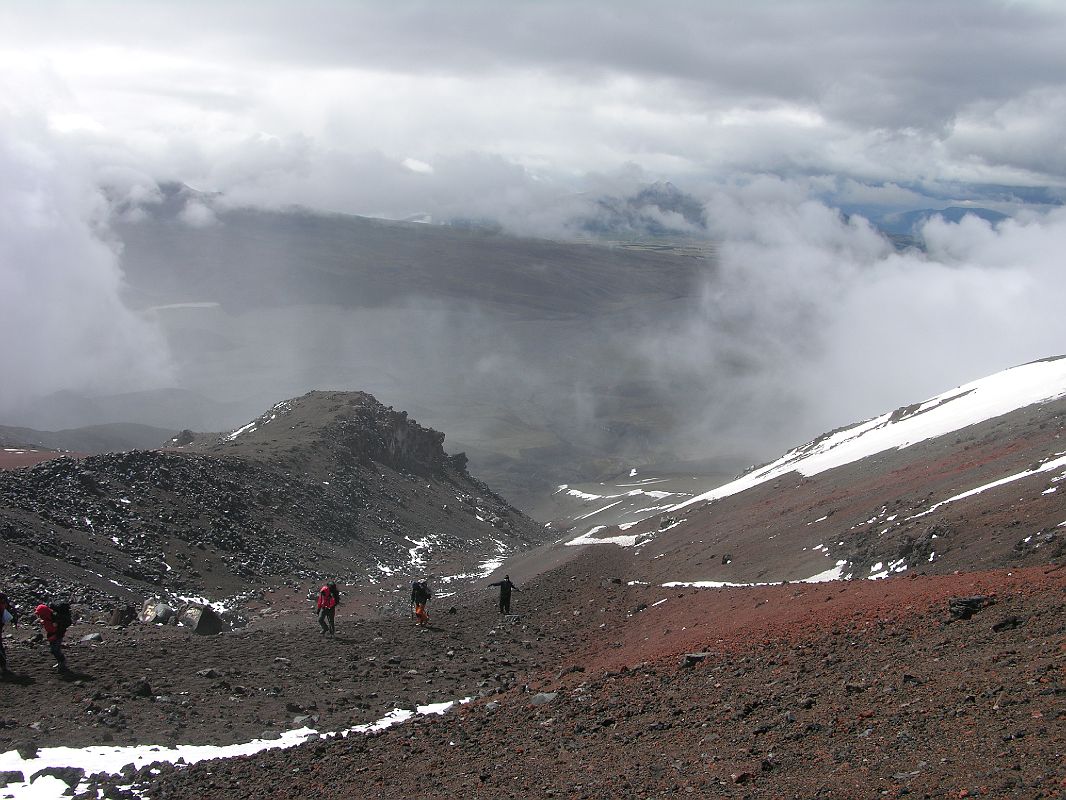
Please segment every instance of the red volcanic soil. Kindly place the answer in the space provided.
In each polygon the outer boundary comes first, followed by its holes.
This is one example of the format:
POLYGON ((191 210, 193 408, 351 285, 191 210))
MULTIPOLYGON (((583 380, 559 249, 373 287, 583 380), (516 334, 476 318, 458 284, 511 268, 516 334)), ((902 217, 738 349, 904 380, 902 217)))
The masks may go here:
POLYGON ((71 647, 70 659, 87 679, 67 685, 48 674, 43 645, 27 643, 7 649, 28 682, 3 688, 8 724, 0 730, 0 747, 63 742, 231 742, 292 726, 305 714, 321 732, 375 720, 389 707, 474 697, 442 716, 422 717, 373 735, 325 736, 290 750, 138 773, 116 781, 140 780, 151 799, 174 800, 238 793, 248 798, 354 797, 668 797, 685 795, 741 798, 1066 797, 1064 676, 1066 649, 1066 570, 1053 565, 976 573, 730 589, 670 589, 626 584, 627 553, 602 545, 527 581, 512 572, 522 591, 514 596, 515 619, 498 617, 489 588, 434 602, 432 627, 418 630, 409 619, 340 619, 337 640, 319 637, 309 616, 263 609, 246 631, 201 639, 172 628, 102 629, 104 643, 71 647), (953 619, 947 608, 950 598, 985 597, 970 619, 953 619), (90 711, 117 705, 121 726, 101 720, 90 711), (135 683, 146 675, 153 695, 138 696, 135 683))
POLYGON ((85 454, 47 450, 37 450, 25 448, 0 448, 0 469, 14 469, 31 466, 65 456, 79 459, 85 457, 85 454))

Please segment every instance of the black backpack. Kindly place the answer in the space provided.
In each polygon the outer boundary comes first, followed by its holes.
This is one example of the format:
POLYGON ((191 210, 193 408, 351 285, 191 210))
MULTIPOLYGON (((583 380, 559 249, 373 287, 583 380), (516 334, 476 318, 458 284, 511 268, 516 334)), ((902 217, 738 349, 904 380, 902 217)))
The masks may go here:
POLYGON ((69 603, 64 602, 50 606, 52 613, 52 620, 57 629, 58 635, 62 636, 73 623, 71 607, 69 603))

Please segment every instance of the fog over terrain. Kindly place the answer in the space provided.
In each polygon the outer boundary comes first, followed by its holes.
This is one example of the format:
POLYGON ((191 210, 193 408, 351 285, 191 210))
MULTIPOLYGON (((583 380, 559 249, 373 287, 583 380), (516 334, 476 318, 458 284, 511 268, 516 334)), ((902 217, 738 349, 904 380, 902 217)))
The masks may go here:
MULTIPOLYGON (((99 396, 178 387, 218 403, 193 422, 235 424, 280 399, 316 388, 363 388, 449 433, 449 447, 509 437, 505 450, 548 446, 540 431, 594 450, 606 437, 647 458, 766 457, 817 433, 1021 362, 1063 352, 1066 159, 1066 9, 1052 2, 955 2, 935 3, 551 3, 260 4, 12 2, 0 7, 0 424, 74 424, 43 413, 55 392, 99 396), (295 210, 417 221, 469 237, 424 240, 423 262, 448 265, 462 281, 414 276, 377 251, 361 269, 378 294, 344 277, 364 235, 339 216, 310 217, 295 210), (666 246, 658 295, 634 277, 653 269, 627 248, 615 274, 575 249, 538 260, 536 240, 666 246), (980 211, 955 222, 924 214, 903 239, 884 235, 902 215, 952 207, 980 211), (567 281, 579 273, 605 292, 583 294, 567 281), (465 253, 478 241, 489 243, 484 263, 465 253), (476 272, 511 265, 506 281, 476 272)), ((400 226, 387 235, 423 242, 400 226)))

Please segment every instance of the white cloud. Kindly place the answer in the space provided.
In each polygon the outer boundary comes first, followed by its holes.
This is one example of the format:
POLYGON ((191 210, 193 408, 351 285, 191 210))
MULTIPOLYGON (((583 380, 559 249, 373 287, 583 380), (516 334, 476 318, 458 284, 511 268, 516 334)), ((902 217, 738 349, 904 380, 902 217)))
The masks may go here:
POLYGON ((216 213, 208 206, 202 202, 192 201, 186 203, 179 214, 179 218, 184 222, 192 227, 207 227, 218 223, 218 219, 216 213))
POLYGON ((665 383, 685 381, 704 406, 693 410, 691 420, 701 420, 707 435, 691 437, 700 446, 759 440, 765 431, 773 441, 795 444, 844 423, 865 418, 1009 366, 1060 353, 1066 337, 1066 288, 1058 255, 1066 246, 1066 211, 1060 210, 1023 222, 1008 221, 995 226, 971 216, 954 225, 936 217, 923 228, 929 252, 897 252, 859 217, 847 221, 834 210, 807 198, 793 185, 769 177, 713 197, 707 208, 721 235, 718 269, 708 276, 701 310, 678 328, 646 343, 646 353, 665 383))
MULTIPOLYGON (((1066 10, 1054 4, 961 0, 893 3, 733 4, 679 0, 666 4, 583 2, 520 4, 467 3, 445 7, 416 0, 395 6, 328 1, 270 3, 249 14, 238 5, 173 3, 129 4, 103 1, 64 4, 62 15, 26 2, 0 6, 0 65, 13 77, 5 103, 42 105, 60 131, 81 136, 94 163, 117 160, 150 173, 274 206, 297 202, 346 212, 388 208, 397 216, 424 211, 419 187, 377 164, 378 158, 434 165, 477 157, 499 158, 566 192, 580 176, 637 163, 655 178, 723 181, 738 173, 831 174, 860 181, 901 185, 941 180, 1066 185, 1066 166, 1060 142, 1066 94, 1066 10), (307 175, 328 176, 337 167, 366 194, 381 194, 385 203, 354 203, 327 180, 318 194, 307 175), (34 92, 17 88, 33 75, 34 92)), ((437 196, 464 194, 464 185, 437 179, 437 196)))
POLYGON ((2 391, 0 395, 0 408, 5 410, 32 397, 61 389, 117 391, 145 388, 167 380, 170 374, 165 346, 157 329, 127 309, 121 300, 122 280, 114 250, 98 233, 106 208, 102 197, 89 189, 80 163, 51 139, 41 121, 0 116, 0 172, 5 178, 0 184, 0 293, 4 306, 0 321, 2 391))

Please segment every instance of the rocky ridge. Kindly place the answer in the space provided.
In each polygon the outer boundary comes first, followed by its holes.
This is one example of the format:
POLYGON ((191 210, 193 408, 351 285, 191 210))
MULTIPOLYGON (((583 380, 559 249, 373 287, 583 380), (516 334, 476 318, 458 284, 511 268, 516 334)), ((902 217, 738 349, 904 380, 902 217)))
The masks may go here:
POLYGON ((3 580, 8 592, 25 605, 37 598, 67 595, 77 603, 129 602, 155 592, 216 597, 235 595, 279 581, 299 581, 325 575, 362 585, 413 572, 460 574, 475 572, 485 553, 509 552, 537 541, 539 528, 467 472, 463 455, 449 456, 443 449, 444 434, 423 427, 364 393, 316 392, 281 404, 239 432, 166 451, 139 451, 52 460, 29 469, 0 471, 0 534, 11 557, 3 580), (275 422, 268 439, 259 431, 265 418, 275 422))

